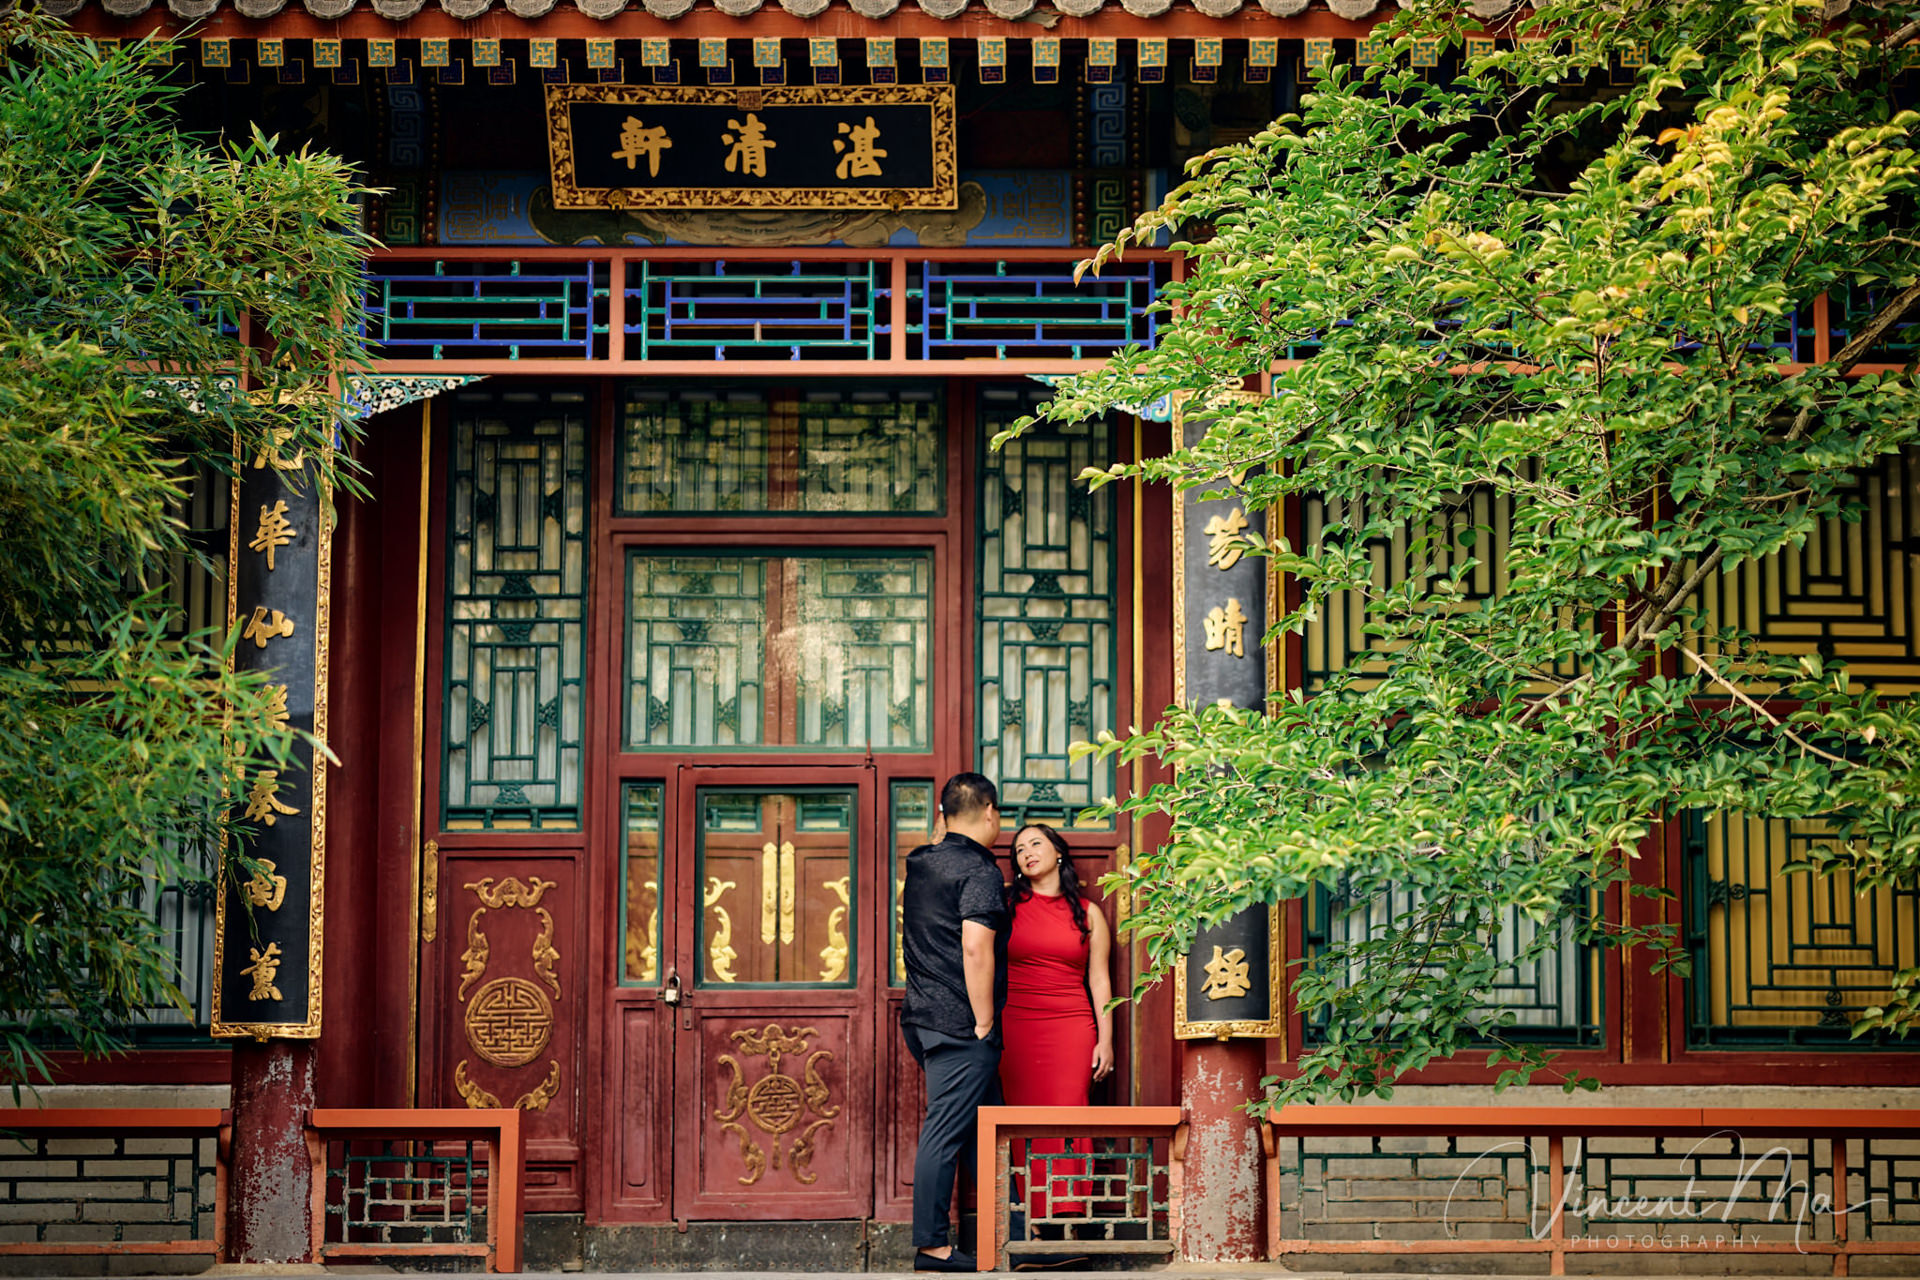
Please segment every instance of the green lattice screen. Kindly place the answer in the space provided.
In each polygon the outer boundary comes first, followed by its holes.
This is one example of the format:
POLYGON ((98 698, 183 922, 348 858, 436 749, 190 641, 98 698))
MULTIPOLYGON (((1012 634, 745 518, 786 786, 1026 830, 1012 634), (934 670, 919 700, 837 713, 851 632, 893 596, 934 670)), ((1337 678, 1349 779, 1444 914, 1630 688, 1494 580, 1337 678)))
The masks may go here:
MULTIPOLYGON (((1485 1006, 1489 1014, 1512 1013, 1515 1024, 1501 1033, 1512 1038, 1585 1046, 1601 1044, 1603 999, 1599 950, 1576 939, 1582 905, 1575 900, 1568 916, 1544 925, 1516 907, 1504 910, 1491 948, 1498 963, 1485 1006), (1532 960, 1516 959, 1521 951, 1537 941, 1544 930, 1559 934, 1547 953, 1532 960)), ((1364 898, 1356 896, 1344 884, 1334 891, 1319 889, 1306 900, 1305 947, 1308 956, 1320 956, 1336 945, 1387 937, 1418 907, 1414 890, 1402 888, 1364 898)), ((1304 1031, 1309 1042, 1319 1041, 1325 1022, 1309 1021, 1304 1031)))
POLYGON ((579 826, 586 568, 586 396, 575 392, 477 391, 456 395, 448 495, 447 626, 445 653, 444 823, 448 829, 567 828, 579 826))
POLYGON ((1111 762, 1068 761, 1069 744, 1116 727, 1117 553, 1112 487, 1091 492, 1077 478, 1087 466, 1106 468, 1114 459, 1110 429, 1104 421, 1038 428, 995 453, 985 443, 1051 395, 1043 388, 986 387, 981 389, 979 487, 977 767, 999 784, 1003 811, 1011 822, 1046 820, 1069 823, 1080 809, 1113 794, 1111 762))
POLYGON ((626 515, 790 512, 837 515, 939 515, 943 510, 944 386, 933 383, 816 388, 803 391, 635 385, 626 389, 621 430, 617 514, 626 515))
POLYGON ((932 560, 924 554, 661 555, 635 552, 628 560, 628 618, 625 737, 629 748, 751 749, 765 746, 910 751, 926 750, 932 733, 928 689, 931 662, 932 560))

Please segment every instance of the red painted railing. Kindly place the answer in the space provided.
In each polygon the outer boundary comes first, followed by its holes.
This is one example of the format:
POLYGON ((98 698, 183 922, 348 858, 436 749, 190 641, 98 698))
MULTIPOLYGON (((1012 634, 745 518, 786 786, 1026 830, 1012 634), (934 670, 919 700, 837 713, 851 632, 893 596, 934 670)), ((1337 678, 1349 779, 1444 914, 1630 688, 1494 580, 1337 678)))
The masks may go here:
POLYGON ((1894 1110, 1437 1106, 1285 1106, 1273 1114, 1265 1131, 1269 1255, 1276 1260, 1306 1255, 1538 1254, 1548 1258, 1550 1275, 1564 1275, 1568 1254, 1625 1253, 1829 1256, 1833 1275, 1848 1275, 1850 1258, 1869 1255, 1920 1255, 1913 1226, 1920 1204, 1898 1195, 1920 1153, 1920 1112, 1894 1110), (1472 1221, 1472 1238, 1463 1238, 1453 1209, 1463 1180, 1483 1204, 1510 1206, 1472 1221), (1492 1154, 1472 1139, 1516 1139, 1492 1154), (1526 1171, 1525 1187, 1516 1188, 1502 1164, 1526 1171), (1510 1208, 1515 1195, 1527 1206, 1524 1220, 1510 1208))
MULTIPOLYGON (((1166 1239, 1121 1242, 1115 1252, 1137 1252, 1142 1247, 1164 1246, 1162 1253, 1177 1249, 1180 1229, 1181 1199, 1180 1147, 1184 1132, 1182 1108, 1163 1106, 1121 1106, 1117 1107, 982 1107, 978 1114, 976 1259, 983 1270, 1007 1270, 1011 1233, 1009 1187, 1015 1164, 1011 1147, 1022 1138, 1079 1139, 1091 1143, 1104 1139, 1159 1139, 1167 1142, 1166 1239)), ((1023 1247, 1038 1252, 1088 1254, 1102 1252, 1100 1240, 1059 1241, 1055 1248, 1029 1243, 1023 1247)), ((1091 1151, 1086 1158, 1096 1167, 1102 1158, 1091 1151)))
MULTIPOLYGON (((524 1151, 519 1109, 322 1109, 313 1110, 307 1129, 313 1164, 312 1210, 316 1256, 322 1260, 429 1255, 485 1257, 490 1272, 520 1271, 525 1201, 521 1192, 524 1151), (479 1141, 488 1151, 485 1191, 476 1186, 471 1169, 464 1180, 454 1178, 451 1163, 435 1175, 446 1181, 440 1192, 449 1203, 457 1200, 463 1213, 482 1200, 486 1207, 486 1241, 329 1240, 330 1201, 335 1190, 345 1196, 352 1188, 351 1179, 340 1179, 329 1157, 335 1143, 346 1160, 353 1140, 377 1140, 415 1144, 415 1151, 429 1154, 362 1157, 371 1176, 378 1177, 381 1162, 400 1166, 415 1158, 435 1159, 445 1147, 479 1141)), ((420 1220, 403 1216, 393 1218, 396 1228, 417 1232, 420 1220)), ((386 1206, 398 1214, 410 1206, 395 1202, 386 1206)), ((401 1183, 411 1174, 409 1169, 396 1168, 401 1183)))

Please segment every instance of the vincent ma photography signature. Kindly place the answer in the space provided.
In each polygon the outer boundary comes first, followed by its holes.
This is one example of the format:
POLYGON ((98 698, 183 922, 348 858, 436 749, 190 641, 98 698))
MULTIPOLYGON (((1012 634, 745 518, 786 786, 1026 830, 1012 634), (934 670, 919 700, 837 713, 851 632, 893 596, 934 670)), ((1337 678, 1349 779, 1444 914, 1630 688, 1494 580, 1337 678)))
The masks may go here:
MULTIPOLYGON (((1794 1248, 1802 1253, 1806 1230, 1822 1217, 1840 1217, 1884 1202, 1884 1197, 1871 1197, 1852 1205, 1836 1207, 1832 1193, 1812 1189, 1810 1176, 1796 1176, 1795 1153, 1776 1145, 1750 1158, 1742 1135, 1725 1130, 1704 1136, 1674 1159, 1676 1174, 1672 1179, 1643 1175, 1627 1180, 1628 1190, 1614 1194, 1609 1187, 1589 1188, 1585 1181, 1584 1140, 1574 1139, 1569 1154, 1567 1175, 1556 1204, 1542 1206, 1552 1193, 1542 1185, 1546 1170, 1534 1172, 1528 1190, 1531 1238, 1543 1241, 1560 1225, 1570 1244, 1606 1248, 1724 1248, 1759 1243, 1760 1237, 1745 1230, 1761 1223, 1756 1211, 1765 1205, 1765 1223, 1792 1224, 1794 1248), (1676 1194, 1636 1194, 1633 1184, 1651 1182, 1670 1187, 1684 1174, 1684 1188, 1676 1194), (1699 1188, 1702 1160, 1733 1161, 1732 1170, 1707 1174, 1711 1186, 1699 1188), (1710 1143, 1732 1138, 1731 1153, 1701 1152, 1710 1143)), ((1529 1151, 1525 1141, 1499 1144, 1475 1156, 1449 1188, 1443 1223, 1452 1234, 1455 1195, 1482 1160, 1492 1161, 1505 1150, 1529 1151)), ((1604 1158, 1646 1163, 1652 1156, 1622 1152, 1604 1158)))

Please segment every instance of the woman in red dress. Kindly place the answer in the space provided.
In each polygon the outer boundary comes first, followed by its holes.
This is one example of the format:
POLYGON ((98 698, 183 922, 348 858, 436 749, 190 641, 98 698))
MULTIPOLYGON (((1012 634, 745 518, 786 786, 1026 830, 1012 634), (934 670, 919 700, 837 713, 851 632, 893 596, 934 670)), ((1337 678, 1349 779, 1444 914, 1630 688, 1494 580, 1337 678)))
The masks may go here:
MULTIPOLYGON (((1109 928, 1100 906, 1086 899, 1064 838, 1050 826, 1035 823, 1016 831, 1013 854, 1016 874, 1009 892, 1011 923, 1007 952, 1007 998, 1001 1022, 1004 1047, 1000 1071, 1006 1104, 1016 1106, 1087 1106, 1091 1083, 1106 1078, 1114 1064, 1110 1013, 1109 928)), ((1051 1187, 1042 1171, 1044 1162, 1035 1159, 1029 1207, 1035 1219, 1081 1216, 1086 1207, 1060 1196, 1089 1193, 1086 1186, 1069 1186, 1075 1168, 1055 1160, 1051 1187)), ((1036 1156, 1061 1152, 1061 1143, 1034 1140, 1029 1151, 1036 1156)))

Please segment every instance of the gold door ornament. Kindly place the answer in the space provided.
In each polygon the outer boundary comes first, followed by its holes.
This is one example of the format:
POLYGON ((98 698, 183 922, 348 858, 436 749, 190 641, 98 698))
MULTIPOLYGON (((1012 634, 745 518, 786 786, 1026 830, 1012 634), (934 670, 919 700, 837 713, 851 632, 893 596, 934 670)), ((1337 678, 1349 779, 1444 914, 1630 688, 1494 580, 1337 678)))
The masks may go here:
POLYGON ((838 982, 846 975, 849 957, 849 945, 845 924, 850 903, 850 875, 826 883, 825 887, 838 898, 840 904, 832 909, 827 922, 827 943, 820 953, 822 968, 819 981, 824 982, 838 982))
MULTIPOLYGON (((550 1060, 547 1077, 539 1086, 521 1095, 513 1105, 520 1110, 545 1111, 557 1094, 560 1081, 560 1068, 557 1060, 550 1060)), ((470 1080, 466 1072, 467 1062, 463 1058, 456 1066, 454 1077, 456 1090, 472 1109, 499 1109, 503 1105, 498 1097, 470 1080)))
MULTIPOLYGON (((555 968, 561 956, 554 945, 555 923, 551 913, 540 901, 558 883, 533 877, 525 883, 516 877, 486 877, 463 885, 478 901, 468 919, 466 949, 460 957, 464 967, 457 998, 464 1004, 463 1027, 469 1045, 482 1060, 502 1070, 520 1069, 536 1061, 551 1043, 555 1018, 551 998, 559 998, 562 989, 555 968), (469 1001, 469 991, 486 976, 492 949, 481 925, 488 910, 526 909, 535 912, 541 928, 530 947, 529 962, 539 984, 523 976, 505 975, 482 983, 469 1001)), ((471 1108, 499 1107, 499 1097, 469 1079, 465 1057, 455 1066, 454 1087, 471 1108)), ((514 1105, 531 1110, 545 1110, 558 1090, 559 1062, 551 1059, 544 1083, 520 1096, 514 1105)))
POLYGON ((835 1055, 826 1049, 808 1052, 810 1039, 819 1033, 811 1027, 784 1030, 775 1022, 763 1028, 738 1030, 730 1035, 744 1058, 765 1057, 767 1072, 749 1086, 739 1060, 732 1053, 719 1054, 715 1062, 732 1072, 724 1103, 712 1113, 722 1130, 735 1138, 748 1174, 737 1179, 744 1187, 758 1183, 768 1169, 770 1148, 772 1169, 779 1171, 784 1160, 795 1180, 806 1186, 818 1180, 810 1165, 815 1153, 817 1135, 830 1127, 843 1108, 832 1101, 831 1089, 819 1072, 822 1061, 831 1062, 835 1055), (781 1070, 782 1057, 807 1055, 800 1079, 781 1070), (765 1150, 739 1121, 744 1116, 770 1140, 765 1150), (801 1130, 789 1143, 785 1135, 801 1130))
POLYGON ((726 909, 719 905, 726 892, 735 887, 735 882, 723 880, 715 876, 709 878, 704 897, 704 905, 713 915, 716 921, 709 947, 710 966, 715 977, 721 982, 734 982, 739 980, 731 968, 738 954, 731 944, 732 921, 726 909))

